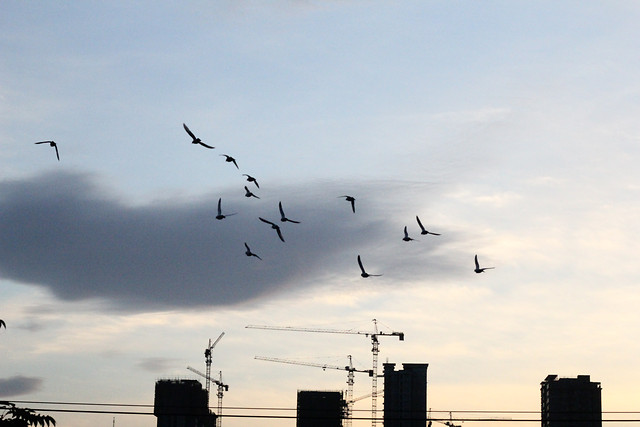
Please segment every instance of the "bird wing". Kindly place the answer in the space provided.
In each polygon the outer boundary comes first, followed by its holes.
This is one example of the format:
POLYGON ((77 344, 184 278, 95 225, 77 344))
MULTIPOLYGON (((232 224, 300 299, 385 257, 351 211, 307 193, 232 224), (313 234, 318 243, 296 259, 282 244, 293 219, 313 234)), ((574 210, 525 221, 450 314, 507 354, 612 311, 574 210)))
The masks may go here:
POLYGON ((250 249, 247 243, 245 242, 244 244, 248 252, 249 251, 250 253, 250 249))
POLYGON ((426 231, 418 216, 416 216, 416 219, 418 224, 422 231, 426 231))
POLYGON ((359 254, 357 257, 358 264, 362 272, 366 274, 366 273, 362 264, 361 258, 359 254))
POLYGON ((37 144, 42 144, 46 143, 50 144, 54 142, 55 141, 42 141, 34 143, 37 144))
POLYGON ((284 220, 286 217, 283 210, 281 201, 280 200, 278 207, 279 207, 279 211, 281 215, 281 216, 284 220))
POLYGON ((183 123, 183 126, 185 130, 194 140, 197 139, 195 136, 190 130, 187 126, 187 125, 183 123))
POLYGON ((259 220, 266 223, 271 225, 273 226, 277 225, 275 224, 274 223, 262 218, 263 217, 259 217, 259 220))
POLYGON ((60 160, 59 153, 58 149, 57 144, 55 144, 53 145, 56 153, 56 156, 58 161, 60 160))
POLYGON ((210 149, 214 149, 215 147, 209 145, 204 143, 201 141, 198 142, 198 143, 203 146, 210 149))
POLYGON ((406 225, 404 228, 404 235, 406 239, 408 236, 407 227, 406 225))
POLYGON ((479 269, 479 264, 477 254, 476 254, 474 259, 475 261, 475 265, 476 269, 479 269))
POLYGON ((218 215, 221 215, 221 198, 219 198, 218 205, 217 204, 217 209, 218 215))
POLYGON ((238 164, 237 166, 236 160, 232 158, 232 161, 234 165, 235 165, 237 169, 239 169, 238 164))
POLYGON ((276 226, 276 229, 278 236, 282 242, 286 242, 285 241, 283 237, 281 232, 280 227, 276 226))
POLYGON ((351 203, 351 205, 353 213, 355 213, 355 199, 352 198, 351 203))

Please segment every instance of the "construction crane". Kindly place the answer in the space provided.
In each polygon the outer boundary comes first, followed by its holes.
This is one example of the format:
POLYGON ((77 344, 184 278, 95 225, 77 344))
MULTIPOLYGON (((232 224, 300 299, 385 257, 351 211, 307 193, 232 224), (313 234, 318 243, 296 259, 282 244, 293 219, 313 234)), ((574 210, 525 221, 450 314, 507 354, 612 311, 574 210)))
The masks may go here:
POLYGON ((210 377, 201 372, 194 368, 187 366, 187 369, 205 378, 207 385, 212 382, 217 385, 217 395, 218 401, 216 417, 216 426, 221 427, 222 423, 222 403, 224 391, 228 391, 229 386, 222 382, 222 371, 219 372, 219 380, 210 377))
POLYGON ((404 340, 404 332, 391 332, 387 333, 379 331, 377 325, 377 319, 372 319, 374 326, 373 332, 369 331, 340 330, 328 329, 302 328, 283 326, 249 325, 245 328, 259 329, 305 332, 329 333, 340 334, 349 334, 364 335, 371 338, 373 359, 372 392, 372 426, 375 427, 377 415, 377 370, 379 350, 379 336, 397 336, 401 342, 404 340))
MULTIPOLYGON (((208 344, 208 345, 204 352, 205 357, 206 371, 205 378, 210 378, 210 373, 212 361, 212 351, 213 349, 225 334, 223 331, 216 340, 212 343, 210 338, 208 344)), ((206 386, 207 396, 209 396, 210 390, 210 381, 206 381, 206 386)))
POLYGON ((323 370, 330 369, 344 370, 348 372, 347 385, 347 394, 346 398, 347 406, 347 411, 345 423, 345 427, 351 427, 353 396, 354 372, 359 372, 368 373, 370 377, 374 375, 372 370, 360 370, 353 367, 352 360, 352 356, 348 354, 349 365, 344 367, 340 366, 299 361, 287 359, 269 357, 255 356, 255 359, 259 360, 283 363, 323 368, 323 370))

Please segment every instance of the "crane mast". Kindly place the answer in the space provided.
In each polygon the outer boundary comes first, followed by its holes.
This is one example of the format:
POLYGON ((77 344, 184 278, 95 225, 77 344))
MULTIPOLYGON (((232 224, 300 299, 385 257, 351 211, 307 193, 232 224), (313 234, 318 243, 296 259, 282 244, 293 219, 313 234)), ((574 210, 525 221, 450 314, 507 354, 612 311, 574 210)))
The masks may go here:
POLYGON ((307 328, 300 328, 285 326, 246 325, 246 328, 258 329, 277 330, 304 332, 331 333, 340 334, 349 334, 364 335, 371 338, 373 359, 372 380, 372 426, 375 427, 377 419, 377 372, 379 348, 378 336, 397 336, 400 341, 404 341, 404 332, 379 332, 377 325, 377 319, 372 319, 374 326, 374 332, 366 331, 342 330, 307 328))
MULTIPOLYGON (((212 345, 211 339, 209 339, 208 345, 204 352, 205 358, 206 371, 205 378, 211 378, 210 374, 212 361, 212 351, 213 349, 221 339, 224 336, 225 332, 222 332, 212 345)), ((206 383, 207 399, 208 404, 209 402, 210 388, 210 382, 208 379, 206 383)))
POLYGON ((374 374, 372 370, 360 370, 353 367, 352 360, 352 356, 348 354, 349 365, 344 367, 332 365, 298 361, 294 360, 269 357, 255 356, 255 360, 260 360, 290 364, 323 368, 323 370, 330 369, 344 370, 348 372, 347 381, 347 394, 346 398, 347 406, 347 412, 345 422, 345 427, 351 427, 353 396, 354 372, 361 372, 368 373, 370 377, 374 374))

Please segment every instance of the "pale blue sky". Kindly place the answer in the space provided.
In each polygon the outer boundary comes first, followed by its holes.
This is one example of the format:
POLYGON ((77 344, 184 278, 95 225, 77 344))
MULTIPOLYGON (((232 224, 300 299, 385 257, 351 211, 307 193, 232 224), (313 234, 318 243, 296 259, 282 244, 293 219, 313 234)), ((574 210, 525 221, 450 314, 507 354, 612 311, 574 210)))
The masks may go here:
MULTIPOLYGON (((185 366, 204 370, 202 354, 208 340, 226 332, 215 351, 213 372, 221 371, 230 388, 223 401, 229 407, 295 407, 296 389, 344 389, 346 374, 257 361, 255 355, 342 364, 351 353, 359 369, 370 367, 370 344, 363 338, 244 329, 253 324, 369 330, 375 317, 383 329, 404 331, 407 340, 381 339, 381 361, 429 363, 428 406, 436 410, 539 410, 539 383, 550 373, 566 376, 589 374, 602 383, 604 411, 633 411, 640 395, 636 336, 640 330, 637 309, 640 161, 639 7, 635 2, 407 1, 306 1, 79 2, 68 4, 8 1, 0 3, 0 202, 0 316, 8 325, 0 333, 0 400, 152 404, 154 381, 167 377, 195 378, 185 366), (258 216, 278 221, 278 200, 299 224, 281 224, 286 244, 258 216), (360 253, 370 273, 384 273, 383 277, 362 279, 355 258, 360 253), (191 145, 184 123, 215 150, 191 145), (473 274, 473 257, 477 252, 483 265, 497 267, 481 275, 473 274), (415 215, 441 236, 420 236, 415 215), (221 196, 224 211, 238 214, 216 222, 216 203, 221 196), (60 163, 51 148, 33 142, 52 139, 59 143, 60 163), (358 211, 353 215, 342 194, 354 194, 358 211), (244 256, 244 241, 264 260, 244 256), (258 177, 259 189, 244 180, 243 172, 258 177), (239 169, 223 161, 222 153, 236 157, 239 169), (418 242, 401 241, 404 225, 418 242), (262 198, 244 198, 245 184, 262 198)), ((113 416, 54 413, 59 426, 111 425, 113 416)), ((225 427, 294 426, 295 420, 224 418, 225 427)), ((117 426, 155 426, 155 417, 117 415, 117 426)), ((355 396, 370 392, 369 379, 356 377, 355 396)), ((355 405, 368 416, 369 399, 355 405)))

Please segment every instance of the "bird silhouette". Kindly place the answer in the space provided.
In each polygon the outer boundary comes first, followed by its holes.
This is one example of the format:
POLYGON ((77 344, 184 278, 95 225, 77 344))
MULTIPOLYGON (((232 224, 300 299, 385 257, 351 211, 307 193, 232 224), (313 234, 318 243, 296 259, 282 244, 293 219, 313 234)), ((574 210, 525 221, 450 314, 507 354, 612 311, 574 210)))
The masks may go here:
POLYGON ((263 218, 259 217, 259 220, 265 223, 270 224, 273 229, 275 229, 278 235, 278 236, 282 242, 286 242, 285 241, 283 237, 279 226, 276 224, 263 218))
POLYGON ((477 273, 481 273, 488 269, 493 269, 496 267, 488 267, 480 268, 477 254, 475 256, 475 267, 474 272, 477 273))
POLYGON ((243 176, 246 176, 248 182, 252 182, 257 186, 255 187, 260 188, 258 183, 256 179, 256 178, 253 177, 247 174, 243 174, 243 176))
POLYGON ((254 197, 260 199, 260 197, 259 197, 250 191, 247 186, 244 186, 245 191, 245 197, 254 197))
POLYGON ((365 270, 362 263, 360 255, 358 255, 357 258, 358 264, 361 270, 361 275, 363 278, 367 278, 371 276, 376 277, 382 276, 382 274, 368 274, 365 270))
POLYGON ((421 222, 418 216, 416 216, 416 219, 418 224, 421 229, 421 235, 425 235, 430 234, 438 236, 441 234, 437 233, 434 233, 426 230, 422 223, 421 222))
POLYGON ((289 219, 286 217, 282 207, 282 203, 280 200, 279 205, 279 209, 281 216, 281 221, 284 222, 300 223, 300 221, 297 221, 289 219))
POLYGON ((6 329, 6 324, 4 320, 0 319, 0 328, 3 327, 6 329))
POLYGON ((228 155, 224 154, 219 155, 222 156, 224 156, 226 162, 231 162, 235 165, 237 169, 239 169, 238 164, 237 166, 236 160, 232 157, 228 155))
POLYGON ((244 244, 246 248, 245 254, 249 257, 250 257, 252 256, 257 258, 261 260, 263 259, 258 255, 252 252, 247 243, 245 242, 244 244))
POLYGON ((405 226, 404 229, 404 236, 402 240, 406 242, 412 241, 416 239, 414 239, 409 237, 407 229, 407 226, 405 226))
POLYGON ((355 213, 355 198, 351 196, 345 195, 341 196, 337 196, 340 197, 344 197, 346 201, 350 202, 353 213, 355 213))
POLYGON ((195 144, 199 144, 205 147, 210 149, 214 149, 215 147, 206 144, 202 142, 200 138, 197 138, 187 126, 187 125, 183 123, 183 126, 185 130, 189 135, 192 139, 192 143, 195 144))
POLYGON ((52 147, 54 147, 56 155, 58 161, 60 160, 58 148, 56 142, 52 141, 42 141, 34 143, 37 144, 48 144, 52 147))
POLYGON ((217 214, 216 218, 217 220, 221 220, 229 216, 235 215, 237 213, 232 213, 224 215, 222 214, 221 207, 221 199, 220 197, 218 202, 217 209, 217 214))

